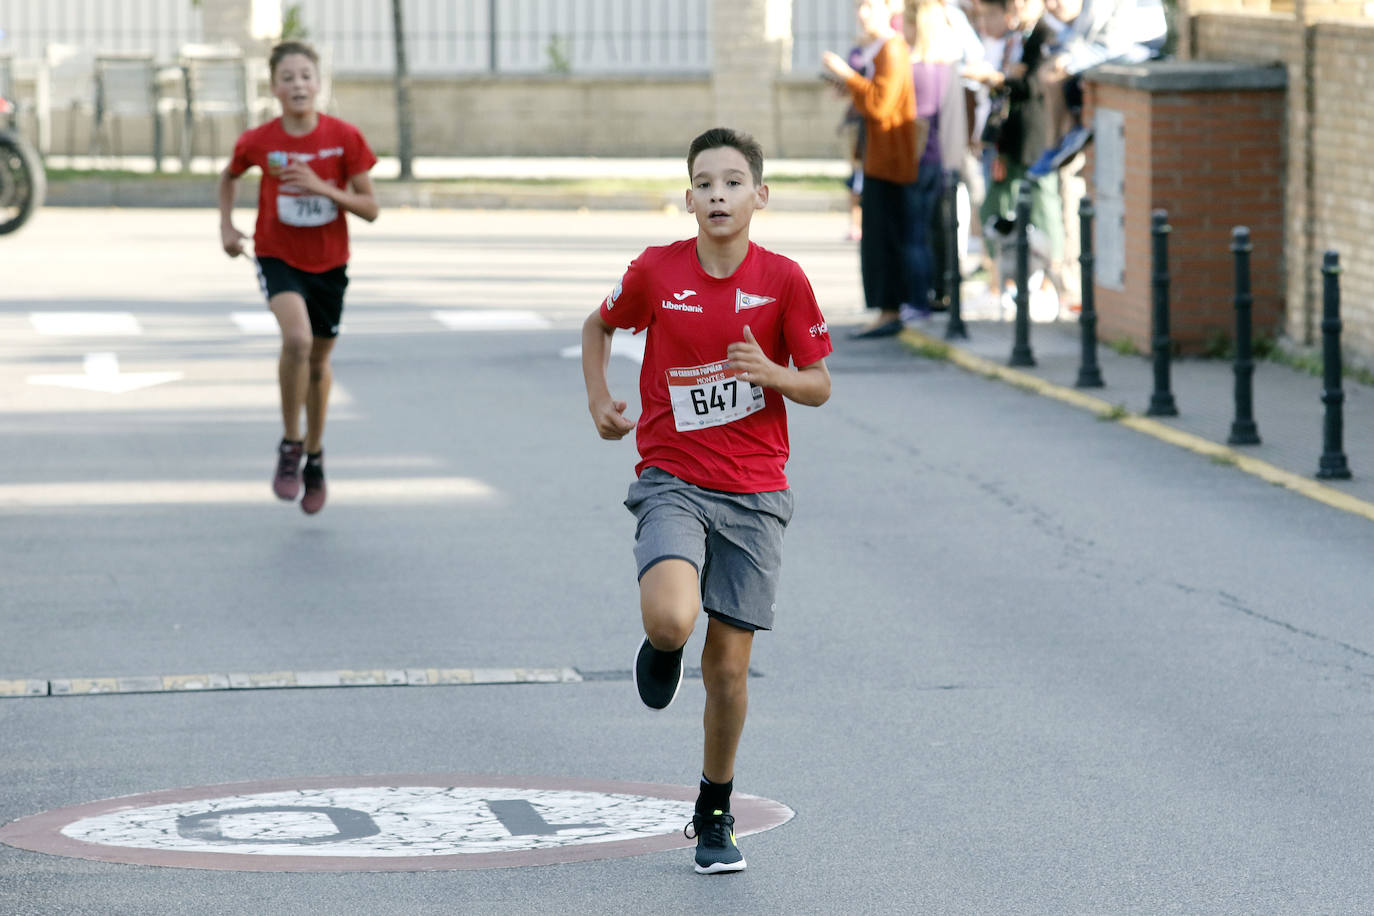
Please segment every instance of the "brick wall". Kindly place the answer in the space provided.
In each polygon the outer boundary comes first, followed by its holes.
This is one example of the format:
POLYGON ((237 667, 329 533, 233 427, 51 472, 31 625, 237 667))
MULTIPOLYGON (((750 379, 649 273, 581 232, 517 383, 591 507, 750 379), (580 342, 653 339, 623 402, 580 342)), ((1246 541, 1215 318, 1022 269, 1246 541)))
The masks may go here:
MULTIPOLYGON (((1192 35, 1196 57, 1223 60, 1281 61, 1288 69, 1285 187, 1285 252, 1288 335, 1299 344, 1320 342, 1321 278, 1320 259, 1327 248, 1340 252, 1344 271, 1341 279, 1345 350, 1353 362, 1374 367, 1374 267, 1365 250, 1374 234, 1374 174, 1367 151, 1374 142, 1374 119, 1369 112, 1369 100, 1374 90, 1374 24, 1367 22, 1320 21, 1305 25, 1291 16, 1207 13, 1194 17, 1192 35)), ((1323 5, 1309 9, 1309 13, 1336 15, 1350 12, 1348 5, 1323 5)))
POLYGON ((1287 308, 1283 325, 1288 336, 1297 342, 1309 343, 1316 327, 1312 310, 1314 273, 1307 267, 1312 257, 1309 248, 1307 189, 1308 154, 1303 138, 1307 123, 1304 29, 1292 16, 1258 13, 1202 14, 1194 18, 1194 53, 1198 59, 1251 61, 1259 63, 1282 63, 1288 71, 1288 94, 1286 102, 1286 124, 1280 139, 1284 144, 1285 165, 1283 183, 1285 207, 1282 287, 1287 308))
MULTIPOLYGON (((1374 262, 1369 253, 1374 234, 1374 115, 1370 113, 1374 94, 1374 25, 1320 23, 1314 27, 1313 155, 1312 198, 1314 260, 1329 248, 1340 252, 1343 270, 1341 281, 1345 348, 1364 365, 1374 364, 1374 262)), ((1320 312, 1320 281, 1313 263, 1318 295, 1313 308, 1320 312)))

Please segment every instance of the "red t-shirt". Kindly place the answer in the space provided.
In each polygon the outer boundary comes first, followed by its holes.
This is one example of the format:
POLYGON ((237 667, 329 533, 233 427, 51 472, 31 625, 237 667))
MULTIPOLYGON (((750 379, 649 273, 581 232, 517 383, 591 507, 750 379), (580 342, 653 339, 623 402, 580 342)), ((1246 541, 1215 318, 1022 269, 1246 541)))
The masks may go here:
POLYGON ((301 194, 284 189, 277 175, 287 162, 305 161, 324 179, 344 189, 352 176, 369 171, 377 160, 359 130, 346 122, 321 113, 316 128, 304 137, 287 134, 278 118, 243 133, 237 141, 228 170, 236 177, 255 165, 262 170, 254 244, 255 255, 277 258, 301 270, 319 273, 347 264, 349 257, 348 232, 345 213, 326 197, 301 194))
POLYGON ((640 383, 642 411, 635 430, 640 459, 636 473, 652 465, 703 488, 743 493, 772 491, 788 487, 784 470, 790 449, 783 395, 772 389, 755 387, 724 366, 729 343, 743 340, 746 323, 768 357, 780 365, 807 366, 833 352, 827 327, 805 273, 796 262, 751 243, 744 261, 729 278, 714 279, 699 265, 694 238, 668 245, 647 248, 630 266, 617 287, 600 306, 601 318, 615 327, 647 331, 640 383))

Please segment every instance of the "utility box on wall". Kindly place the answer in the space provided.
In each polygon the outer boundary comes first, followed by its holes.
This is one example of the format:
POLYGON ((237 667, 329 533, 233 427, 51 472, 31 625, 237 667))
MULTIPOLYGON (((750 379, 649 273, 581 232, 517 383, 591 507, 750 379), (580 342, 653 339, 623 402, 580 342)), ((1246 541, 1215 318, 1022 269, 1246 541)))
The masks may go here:
POLYGON ((1176 350, 1191 354, 1212 352, 1234 336, 1234 270, 1230 236, 1235 225, 1251 228, 1254 336, 1275 336, 1281 330, 1284 305, 1283 248, 1287 71, 1282 67, 1207 61, 1161 61, 1134 65, 1103 65, 1084 74, 1085 122, 1094 128, 1087 173, 1096 216, 1093 234, 1098 337, 1107 343, 1128 342, 1142 352, 1150 352, 1152 323, 1151 212, 1165 209, 1169 217, 1170 332, 1176 350))

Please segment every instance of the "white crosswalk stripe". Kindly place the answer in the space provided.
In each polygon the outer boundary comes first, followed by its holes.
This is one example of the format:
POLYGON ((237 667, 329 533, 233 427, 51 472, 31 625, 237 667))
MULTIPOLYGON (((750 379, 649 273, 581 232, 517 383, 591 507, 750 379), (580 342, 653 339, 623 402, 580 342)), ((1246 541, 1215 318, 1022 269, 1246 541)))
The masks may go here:
POLYGON ((30 323, 36 333, 46 336, 135 336, 144 333, 141 325, 132 313, 126 312, 32 312, 29 316, 30 323))
POLYGON ((517 310, 447 310, 433 312, 433 317, 450 330, 463 331, 528 330, 549 328, 551 324, 548 319, 533 311, 517 310))

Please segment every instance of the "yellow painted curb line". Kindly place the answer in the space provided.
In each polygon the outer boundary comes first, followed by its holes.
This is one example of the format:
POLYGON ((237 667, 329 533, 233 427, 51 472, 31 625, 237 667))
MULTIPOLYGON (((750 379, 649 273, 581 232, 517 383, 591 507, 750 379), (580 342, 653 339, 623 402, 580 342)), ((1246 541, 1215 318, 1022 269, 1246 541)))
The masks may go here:
POLYGON ((942 358, 968 371, 999 380, 1039 395, 1055 399, 1173 445, 1208 457, 1219 463, 1233 465, 1246 473, 1332 507, 1374 521, 1374 505, 1308 478, 1238 452, 1229 447, 1177 429, 1150 418, 1124 411, 1122 407, 1072 389, 1057 385, 1022 371, 994 363, 915 330, 906 329, 898 336, 902 343, 917 353, 935 358, 942 358))

